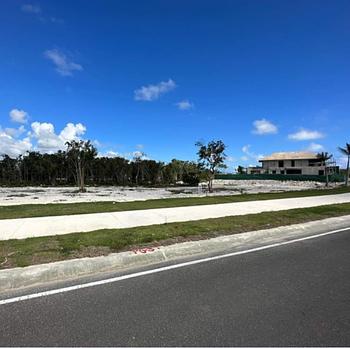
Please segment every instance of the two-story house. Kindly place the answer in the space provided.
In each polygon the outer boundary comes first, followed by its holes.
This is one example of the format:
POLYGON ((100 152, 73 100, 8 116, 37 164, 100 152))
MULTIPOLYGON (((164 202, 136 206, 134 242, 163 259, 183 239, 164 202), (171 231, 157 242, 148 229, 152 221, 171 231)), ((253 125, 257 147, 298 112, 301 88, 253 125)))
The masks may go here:
MULTIPOLYGON (((274 153, 259 160, 262 164, 261 173, 272 174, 285 174, 308 175, 325 175, 325 165, 320 160, 317 155, 317 154, 309 152, 277 152, 279 153, 274 153)), ((334 165, 329 167, 328 172, 333 173, 335 169, 334 165)))

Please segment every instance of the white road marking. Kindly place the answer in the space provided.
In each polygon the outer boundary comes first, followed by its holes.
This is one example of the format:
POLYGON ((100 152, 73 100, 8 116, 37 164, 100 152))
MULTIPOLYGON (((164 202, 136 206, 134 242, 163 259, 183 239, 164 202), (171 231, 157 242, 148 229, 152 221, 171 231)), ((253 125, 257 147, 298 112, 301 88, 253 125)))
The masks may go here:
POLYGON ((318 234, 291 240, 283 242, 275 243, 263 246, 216 256, 196 260, 158 268, 140 272, 125 275, 106 279, 92 282, 75 285, 67 287, 50 290, 17 297, 0 300, 0 305, 23 301, 58 294, 77 290, 106 284, 139 277, 162 272, 170 270, 198 264, 240 255, 246 254, 290 244, 321 237, 345 231, 349 231, 349 228, 340 229, 318 234))

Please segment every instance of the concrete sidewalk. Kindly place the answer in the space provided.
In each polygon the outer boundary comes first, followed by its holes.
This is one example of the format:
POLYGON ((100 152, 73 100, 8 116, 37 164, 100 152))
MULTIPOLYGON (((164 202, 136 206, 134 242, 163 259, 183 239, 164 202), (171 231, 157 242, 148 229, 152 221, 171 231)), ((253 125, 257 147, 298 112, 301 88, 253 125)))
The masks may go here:
POLYGON ((220 204, 169 208, 103 213, 42 217, 0 220, 0 240, 21 239, 32 237, 46 236, 79 232, 86 232, 101 229, 126 228, 176 222, 192 221, 210 218, 216 218, 259 213, 263 212, 312 207, 333 204, 346 203, 350 202, 350 193, 343 194, 308 197, 267 200, 220 204))

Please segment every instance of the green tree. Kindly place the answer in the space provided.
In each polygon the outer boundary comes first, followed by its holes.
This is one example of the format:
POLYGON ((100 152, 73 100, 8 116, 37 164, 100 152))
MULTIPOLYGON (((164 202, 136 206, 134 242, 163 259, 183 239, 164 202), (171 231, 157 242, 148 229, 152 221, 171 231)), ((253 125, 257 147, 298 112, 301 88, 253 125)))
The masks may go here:
POLYGON ((135 170, 135 182, 138 186, 141 180, 141 184, 142 183, 144 179, 144 175, 145 167, 143 162, 145 161, 143 160, 146 156, 147 155, 143 152, 139 151, 135 151, 133 155, 133 162, 135 170), (140 177, 141 175, 141 179, 140 181, 140 177))
POLYGON ((85 192, 85 176, 87 167, 94 159, 97 155, 97 151, 95 147, 91 144, 90 140, 86 141, 81 140, 77 141, 73 140, 69 142, 66 142, 67 148, 67 156, 69 160, 72 164, 74 169, 74 175, 80 192, 85 192))
POLYGON ((343 149, 342 147, 338 147, 339 151, 344 155, 347 156, 347 163, 346 174, 345 185, 348 186, 349 177, 350 173, 350 167, 349 169, 350 161, 350 144, 348 143, 346 143, 346 145, 343 149))
POLYGON ((213 180, 218 169, 221 168, 226 168, 224 162, 226 158, 225 150, 227 146, 220 140, 216 140, 218 141, 213 140, 206 144, 199 142, 195 144, 198 148, 197 154, 199 158, 199 162, 203 167, 207 169, 208 173, 208 179, 209 183, 208 186, 209 192, 213 192, 213 180))
POLYGON ((239 165, 238 165, 237 169, 237 173, 240 174, 244 174, 245 172, 245 170, 243 166, 239 165))
POLYGON ((328 188, 329 182, 328 163, 329 159, 331 159, 332 157, 332 155, 327 152, 322 152, 317 154, 317 158, 321 161, 321 165, 323 165, 325 169, 326 181, 326 185, 328 188))

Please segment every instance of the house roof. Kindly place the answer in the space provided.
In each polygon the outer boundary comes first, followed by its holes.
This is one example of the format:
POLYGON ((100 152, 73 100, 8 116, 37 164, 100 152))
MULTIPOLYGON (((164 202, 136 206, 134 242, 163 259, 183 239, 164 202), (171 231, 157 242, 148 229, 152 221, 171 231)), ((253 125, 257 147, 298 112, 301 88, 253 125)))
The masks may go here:
POLYGON ((266 156, 260 160, 259 159, 260 162, 264 161, 281 160, 291 160, 310 159, 318 159, 317 154, 310 152, 277 152, 270 155, 271 156, 266 156))

